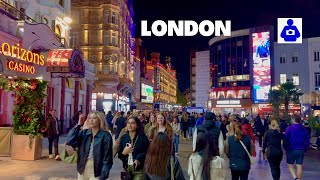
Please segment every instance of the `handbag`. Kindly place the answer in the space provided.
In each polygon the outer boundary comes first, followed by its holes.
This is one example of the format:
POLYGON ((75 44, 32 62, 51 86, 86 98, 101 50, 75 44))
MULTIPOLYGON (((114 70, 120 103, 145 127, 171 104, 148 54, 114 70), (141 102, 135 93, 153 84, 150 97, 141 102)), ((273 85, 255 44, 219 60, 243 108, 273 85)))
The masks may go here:
POLYGON ((247 149, 246 147, 241 140, 239 140, 241 144, 245 150, 247 154, 248 155, 250 160, 250 164, 253 165, 255 164, 255 160, 253 156, 251 156, 251 155, 247 149))
POLYGON ((60 157, 63 162, 70 163, 70 164, 77 163, 78 159, 78 151, 75 149, 73 147, 65 145, 65 146, 60 154, 60 157), (70 150, 72 151, 66 149, 69 149, 69 147, 73 148, 70 150))
MULTIPOLYGON (((121 171, 121 175, 120 173, 121 177, 121 180, 132 180, 134 178, 132 174, 129 170, 124 170, 126 171, 121 171)), ((132 147, 134 148, 137 141, 139 137, 139 135, 138 135, 132 147)))

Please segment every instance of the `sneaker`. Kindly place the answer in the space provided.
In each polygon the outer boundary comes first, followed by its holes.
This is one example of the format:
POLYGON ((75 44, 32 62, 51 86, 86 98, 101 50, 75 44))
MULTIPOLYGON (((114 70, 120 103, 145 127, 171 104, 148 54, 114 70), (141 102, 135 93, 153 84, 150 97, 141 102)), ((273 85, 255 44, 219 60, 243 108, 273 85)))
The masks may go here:
POLYGON ((262 147, 259 147, 259 150, 262 151, 262 147))
POLYGON ((56 155, 55 160, 60 161, 61 159, 59 155, 56 155))
POLYGON ((178 152, 176 152, 175 155, 176 157, 178 154, 178 152))
POLYGON ((53 155, 51 153, 49 156, 49 159, 53 159, 53 155))

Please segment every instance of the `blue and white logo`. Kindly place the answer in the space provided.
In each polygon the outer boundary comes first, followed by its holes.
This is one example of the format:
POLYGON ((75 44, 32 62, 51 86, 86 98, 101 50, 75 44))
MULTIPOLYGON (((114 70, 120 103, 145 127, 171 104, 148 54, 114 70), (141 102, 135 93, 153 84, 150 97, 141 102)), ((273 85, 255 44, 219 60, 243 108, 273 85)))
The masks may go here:
POLYGON ((278 32, 278 43, 281 44, 302 44, 302 18, 278 18, 278 24, 277 28, 278 32))

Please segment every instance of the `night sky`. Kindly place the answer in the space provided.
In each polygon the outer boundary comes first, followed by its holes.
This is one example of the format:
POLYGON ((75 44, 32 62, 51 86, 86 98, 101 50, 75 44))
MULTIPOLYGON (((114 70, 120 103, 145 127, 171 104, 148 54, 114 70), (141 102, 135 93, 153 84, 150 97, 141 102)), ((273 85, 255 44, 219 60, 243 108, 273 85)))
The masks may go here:
POLYGON ((320 0, 268 0, 264 1, 258 0, 173 0, 133 0, 133 6, 135 14, 134 21, 136 25, 135 32, 135 37, 140 37, 149 54, 153 51, 160 52, 162 61, 164 60, 165 56, 170 56, 174 67, 177 71, 178 85, 180 90, 183 91, 189 88, 190 78, 190 49, 193 48, 200 50, 205 50, 209 49, 208 42, 212 37, 203 37, 200 35, 193 37, 141 37, 140 32, 141 20, 147 20, 150 31, 151 25, 155 20, 193 20, 199 23, 204 20, 231 20, 231 27, 233 31, 257 26, 272 25, 276 28, 277 18, 296 17, 303 17, 303 38, 308 37, 320 36, 320 0))

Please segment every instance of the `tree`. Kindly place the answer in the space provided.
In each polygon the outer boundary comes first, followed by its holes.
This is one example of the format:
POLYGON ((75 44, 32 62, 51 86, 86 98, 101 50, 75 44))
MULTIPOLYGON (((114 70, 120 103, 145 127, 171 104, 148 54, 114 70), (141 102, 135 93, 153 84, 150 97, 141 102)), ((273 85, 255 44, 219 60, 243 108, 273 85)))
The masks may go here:
POLYGON ((182 106, 187 106, 187 98, 180 92, 181 91, 177 89, 177 104, 181 105, 182 106))
POLYGON ((286 119, 288 120, 289 109, 289 105, 290 103, 297 104, 299 103, 299 97, 303 95, 304 94, 299 92, 299 91, 291 81, 287 81, 289 82, 284 83, 279 86, 278 85, 278 89, 274 89, 270 90, 269 95, 269 101, 272 105, 276 116, 278 112, 279 114, 279 107, 283 104, 285 108, 284 113, 286 119))

